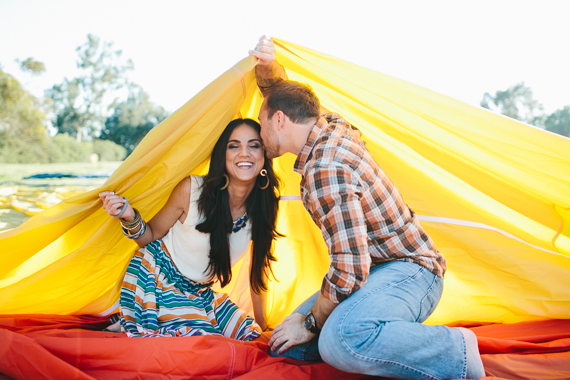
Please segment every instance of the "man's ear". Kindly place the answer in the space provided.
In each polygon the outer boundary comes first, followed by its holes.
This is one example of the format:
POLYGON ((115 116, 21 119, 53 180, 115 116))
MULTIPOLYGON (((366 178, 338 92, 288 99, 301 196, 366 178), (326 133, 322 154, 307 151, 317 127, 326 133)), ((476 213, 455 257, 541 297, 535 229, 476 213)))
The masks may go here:
POLYGON ((277 123, 277 130, 282 130, 285 125, 287 116, 280 110, 275 111, 275 115, 277 123))

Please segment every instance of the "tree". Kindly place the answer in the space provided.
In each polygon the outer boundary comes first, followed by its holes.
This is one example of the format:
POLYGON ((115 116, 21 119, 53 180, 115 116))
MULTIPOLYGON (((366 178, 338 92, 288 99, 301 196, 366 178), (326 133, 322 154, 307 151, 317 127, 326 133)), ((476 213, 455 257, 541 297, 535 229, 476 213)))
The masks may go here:
POLYGON ((0 70, 0 162, 9 163, 20 163, 47 162, 47 151, 50 142, 46 127, 46 117, 39 109, 39 103, 37 99, 28 93, 14 77, 0 70))
POLYGON ((508 88, 506 91, 496 91, 495 96, 485 93, 480 103, 482 107, 493 110, 517 120, 522 121, 542 128, 544 120, 543 106, 537 100, 533 99, 533 93, 530 87, 525 86, 524 81, 508 88))
POLYGON ((563 108, 555 111, 546 118, 544 123, 547 130, 570 138, 570 106, 566 106, 563 108))
POLYGON ((121 50, 112 51, 113 44, 108 42, 100 42, 99 38, 90 34, 87 37, 88 41, 76 49, 78 56, 77 66, 81 73, 78 77, 71 79, 65 78, 63 82, 46 91, 46 95, 53 99, 55 119, 53 123, 59 133, 66 133, 76 136, 77 141, 81 141, 84 135, 96 136, 102 128, 108 115, 109 110, 113 108, 118 100, 117 91, 128 83, 126 73, 134 68, 131 59, 124 64, 120 64, 121 50))
POLYGON ((126 148, 129 155, 147 133, 155 126, 168 116, 163 108, 150 102, 148 94, 139 85, 130 85, 128 99, 114 106, 113 113, 106 121, 105 126, 101 132, 100 138, 110 140, 126 148))
POLYGON ((30 57, 25 60, 20 62, 19 60, 15 60, 20 64, 20 69, 25 72, 27 72, 34 76, 40 75, 46 71, 45 64, 39 61, 36 61, 34 58, 30 57))

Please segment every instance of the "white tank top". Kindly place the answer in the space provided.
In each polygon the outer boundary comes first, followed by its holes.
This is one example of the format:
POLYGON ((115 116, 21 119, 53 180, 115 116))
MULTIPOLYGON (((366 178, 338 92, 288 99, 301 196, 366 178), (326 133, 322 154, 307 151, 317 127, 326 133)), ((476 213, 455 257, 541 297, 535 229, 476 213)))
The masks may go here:
MULTIPOLYGON (((197 202, 201 192, 201 186, 204 180, 201 176, 191 176, 191 194, 188 214, 183 224, 179 220, 174 224, 166 235, 162 239, 168 250, 175 265, 182 274, 189 279, 199 283, 209 282, 213 280, 217 280, 205 273, 209 263, 210 241, 210 234, 200 232, 195 228, 203 219, 198 212, 197 202)), ((235 233, 231 233, 229 237, 231 263, 232 267, 243 257, 248 250, 251 237, 251 223, 248 221, 245 227, 235 233)))

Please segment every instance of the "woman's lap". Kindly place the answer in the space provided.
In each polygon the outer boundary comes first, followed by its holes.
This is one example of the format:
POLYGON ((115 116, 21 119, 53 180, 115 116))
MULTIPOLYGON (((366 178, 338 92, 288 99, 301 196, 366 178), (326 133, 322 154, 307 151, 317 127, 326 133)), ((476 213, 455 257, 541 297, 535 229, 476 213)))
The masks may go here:
POLYGON ((251 340, 260 335, 260 329, 253 319, 237 308, 225 294, 213 292, 208 284, 198 284, 184 277, 174 265, 163 243, 159 239, 136 252, 129 265, 124 279, 120 297, 121 325, 128 336, 139 337, 168 336, 220 335, 240 340, 251 340))

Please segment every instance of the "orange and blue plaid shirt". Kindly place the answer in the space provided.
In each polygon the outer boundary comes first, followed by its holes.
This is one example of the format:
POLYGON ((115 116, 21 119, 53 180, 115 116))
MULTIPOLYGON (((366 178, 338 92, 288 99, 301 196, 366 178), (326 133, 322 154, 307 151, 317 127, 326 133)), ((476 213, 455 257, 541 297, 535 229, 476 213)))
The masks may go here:
POLYGON ((341 302, 365 283, 371 267, 393 261, 415 262, 442 278, 446 269, 446 262, 411 210, 404 202, 398 190, 376 163, 360 137, 360 131, 346 122, 339 114, 329 113, 320 118, 313 128, 295 163, 294 170, 302 176, 301 187, 301 197, 304 205, 316 224, 321 230, 330 254, 330 268, 323 280, 321 293, 335 303, 341 302))

